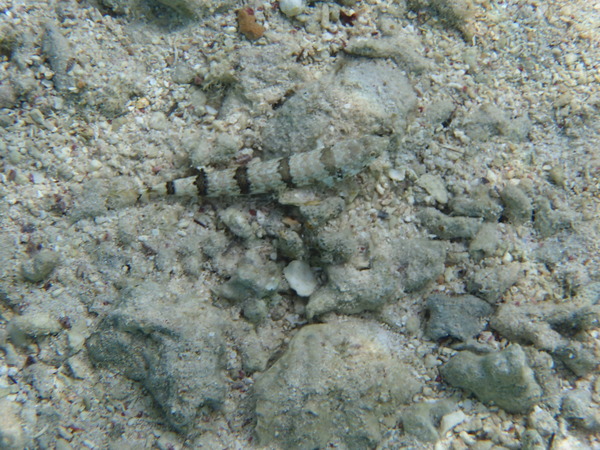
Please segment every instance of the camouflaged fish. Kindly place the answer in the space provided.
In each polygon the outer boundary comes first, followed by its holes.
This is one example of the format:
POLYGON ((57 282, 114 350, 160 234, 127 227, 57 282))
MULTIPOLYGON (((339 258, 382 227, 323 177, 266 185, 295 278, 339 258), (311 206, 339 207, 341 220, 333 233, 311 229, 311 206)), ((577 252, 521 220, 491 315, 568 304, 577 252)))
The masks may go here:
POLYGON ((211 171, 200 168, 194 176, 169 181, 150 188, 148 193, 151 197, 168 195, 181 196, 215 197, 260 194, 279 192, 285 189, 321 184, 330 187, 344 178, 358 174, 374 160, 387 146, 390 138, 374 136, 369 136, 356 139, 341 141, 329 148, 310 151, 265 161, 258 161, 234 168, 211 171))

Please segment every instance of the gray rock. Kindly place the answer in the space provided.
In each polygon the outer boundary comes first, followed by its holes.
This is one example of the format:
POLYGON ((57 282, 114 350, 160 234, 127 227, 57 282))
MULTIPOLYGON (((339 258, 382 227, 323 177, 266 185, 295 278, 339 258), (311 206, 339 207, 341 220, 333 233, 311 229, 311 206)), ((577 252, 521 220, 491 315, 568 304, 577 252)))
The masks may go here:
POLYGON ((491 222, 498 220, 502 213, 502 206, 498 199, 490 197, 490 190, 486 188, 478 188, 469 196, 459 196, 451 199, 449 205, 452 210, 452 215, 456 216, 479 217, 491 222))
POLYGON ((105 8, 113 14, 116 15, 124 15, 128 14, 135 1, 136 0, 99 0, 100 5, 105 8))
POLYGON ((528 429, 524 433, 522 437, 522 450, 547 450, 547 443, 537 431, 528 429))
POLYGON ((298 233, 287 228, 283 228, 277 234, 276 244, 278 251, 282 256, 292 260, 296 259, 303 260, 306 253, 304 242, 298 233))
POLYGON ((74 54, 67 39, 63 36, 57 26, 51 23, 44 24, 44 32, 42 44, 42 49, 54 73, 53 80, 56 91, 67 92, 75 87, 74 78, 69 74, 71 62, 75 61, 74 54))
POLYGON ((356 59, 350 60, 338 70, 299 90, 278 109, 275 115, 265 126, 262 137, 266 157, 277 157, 317 148, 317 144, 330 146, 339 141, 340 131, 348 138, 399 131, 404 128, 407 115, 416 105, 416 97, 410 84, 401 71, 391 63, 381 60, 356 59))
POLYGON ((417 184, 431 195, 435 201, 441 204, 445 204, 448 203, 448 193, 445 185, 443 180, 441 176, 425 173, 417 179, 417 184))
POLYGON ((464 0, 456 0, 452 1, 446 0, 409 0, 407 3, 408 8, 415 11, 426 9, 442 21, 462 32, 468 41, 469 36, 468 25, 468 20, 472 15, 473 4, 464 0))
POLYGON ((220 219, 234 235, 242 239, 247 240, 256 236, 256 231, 258 227, 256 223, 252 224, 249 220, 249 215, 240 210, 237 206, 230 206, 218 214, 220 219))
POLYGON ((36 254, 33 258, 23 263, 21 269, 23 278, 29 282, 36 283, 46 280, 58 265, 60 261, 60 257, 58 253, 51 250, 45 249, 36 254))
POLYGON ((575 426, 586 431, 594 433, 600 432, 600 408, 594 406, 590 392, 584 389, 579 389, 568 392, 563 399, 561 411, 563 417, 564 417, 575 426))
POLYGON ((307 225, 315 229, 319 228, 323 225, 339 215, 345 208, 345 200, 339 197, 335 196, 333 197, 329 197, 314 205, 303 205, 299 206, 299 211, 302 215, 307 225))
POLYGON ((497 224, 489 223, 484 223, 479 230, 469 245, 469 254, 476 260, 480 260, 495 255, 501 246, 501 236, 497 224))
POLYGON ((478 218, 464 217, 451 217, 446 215, 434 208, 426 208, 418 213, 417 217, 428 231, 441 239, 470 239, 475 236, 481 226, 482 220, 478 218))
POLYGON ((493 308, 486 302, 474 296, 469 295, 451 296, 437 294, 430 296, 427 300, 427 309, 429 313, 429 319, 427 324, 425 333, 431 340, 436 340, 447 337, 451 337, 465 341, 475 336, 483 330, 486 324, 487 319, 493 312, 493 308))
POLYGON ((25 368, 22 371, 23 380, 33 387, 37 393, 38 398, 45 399, 47 400, 52 398, 52 395, 55 389, 55 379, 54 368, 41 362, 37 362, 25 368))
POLYGON ((193 424, 199 407, 219 408, 224 400, 226 389, 221 371, 224 365, 223 331, 227 323, 219 310, 204 300, 191 295, 175 297, 157 284, 147 283, 124 292, 119 307, 102 321, 97 332, 93 333, 86 342, 89 357, 95 365, 116 371, 133 380, 141 382, 162 409, 169 424, 179 431, 184 431, 193 424))
POLYGON ((21 421, 18 413, 22 406, 3 398, 4 399, 0 399, 0 411, 2 411, 2 420, 0 420, 0 448, 8 450, 19 450, 27 447, 29 443, 29 439, 21 421))
MULTIPOLYGON (((173 68, 172 73, 172 78, 174 83, 179 84, 187 84, 191 83, 196 75, 196 71, 185 61, 178 61, 173 68)), ((202 95, 206 95, 202 93, 202 95)))
POLYGON ((381 37, 359 36, 350 38, 343 50, 348 54, 372 58, 391 58, 401 67, 416 73, 420 73, 432 67, 433 65, 432 61, 422 56, 417 49, 423 46, 416 36, 406 33, 402 33, 394 36, 386 37, 381 37))
POLYGON ((362 449, 374 447, 388 427, 393 427, 398 417, 398 410, 401 405, 409 402, 421 386, 403 363, 395 345, 396 336, 378 325, 355 320, 304 326, 294 337, 284 355, 269 369, 255 380, 257 425, 256 431, 261 445, 272 445, 283 448, 323 448, 334 442, 347 448, 362 449))
POLYGON ((391 265, 395 268, 400 280, 400 284, 405 292, 414 292, 424 288, 443 273, 446 256, 446 244, 436 241, 425 239, 412 239, 410 240, 399 240, 393 243, 393 254, 391 258, 391 265))
POLYGON ((535 203, 535 212, 534 227, 540 234, 544 238, 551 236, 562 230, 571 228, 572 224, 576 219, 576 214, 571 211, 553 209, 550 202, 547 198, 539 197, 535 203))
POLYGON ((559 166, 554 166, 549 170, 548 175, 548 179, 555 185, 564 188, 566 185, 567 177, 565 173, 563 168, 559 166))
POLYGON ((531 129, 532 125, 531 121, 527 115, 511 118, 510 113, 503 110, 494 105, 486 104, 466 118, 463 124, 465 131, 470 138, 480 141, 486 141, 495 136, 503 136, 509 140, 515 142, 521 142, 527 137, 531 129))
POLYGON ((508 412, 515 413, 526 413, 540 401, 542 390, 535 380, 534 374, 528 363, 525 353, 519 345, 514 344, 501 351, 482 356, 466 351, 460 352, 454 356, 441 369, 442 377, 452 386, 464 389, 473 394, 481 401, 485 403, 492 402, 508 412))
POLYGON ((390 272, 388 265, 383 262, 373 262, 371 269, 361 270, 353 267, 349 264, 334 266, 329 266, 326 270, 328 281, 326 285, 319 288, 315 293, 310 296, 306 309, 307 318, 311 319, 322 314, 333 311, 344 314, 354 314, 366 311, 378 310, 386 303, 398 288, 398 284, 390 272))
POLYGON ((254 324, 258 324, 264 321, 268 315, 269 310, 267 303, 262 299, 258 299, 252 298, 244 301, 242 311, 245 318, 250 322, 254 324))
POLYGON ((17 97, 17 93, 12 83, 6 80, 0 85, 0 109, 7 108, 11 108, 16 105, 17 97))
POLYGON ((426 442, 436 442, 439 438, 438 428, 442 417, 454 410, 457 407, 449 401, 442 400, 432 403, 418 403, 410 406, 403 411, 402 416, 402 422, 404 430, 408 433, 416 437, 421 441, 426 442))
POLYGON ((426 106, 423 117, 427 122, 435 128, 439 125, 442 125, 451 118, 456 109, 453 101, 449 98, 441 97, 439 100, 434 100, 426 106))
POLYGON ((234 275, 226 282, 215 290, 218 295, 232 302, 239 302, 250 299, 259 299, 267 297, 275 293, 279 285, 282 273, 278 265, 270 261, 264 261, 260 256, 249 252, 246 256, 240 263, 234 275))
POLYGON ((510 119, 508 125, 503 132, 504 136, 508 139, 514 142, 521 142, 525 141, 528 137, 531 131, 532 127, 532 122, 527 113, 525 115, 517 117, 510 119))
POLYGON ((253 329, 242 338, 239 341, 239 346, 242 358, 242 366, 246 373, 253 373, 257 371, 263 371, 267 369, 270 358, 274 351, 264 344, 264 340, 259 337, 254 329, 253 329))
POLYGON ((561 361, 572 371, 581 376, 591 372, 600 364, 600 359, 593 350, 593 346, 568 338, 572 331, 569 327, 561 327, 559 318, 564 317, 568 318, 585 310, 589 305, 577 305, 565 306, 548 303, 546 304, 527 304, 518 306, 513 304, 502 304, 490 321, 490 326, 512 341, 527 344, 532 344, 537 348, 548 352, 561 361), (567 336, 562 335, 558 330, 563 330, 567 336), (571 314, 566 313, 570 310, 571 314))
POLYGON ((578 308, 568 308, 564 309, 556 308, 547 318, 548 323, 555 329, 567 335, 570 335, 589 330, 594 328, 598 328, 600 324, 600 305, 597 304, 593 305, 583 305, 578 308))
POLYGON ((71 220, 75 222, 82 219, 92 218, 104 215, 107 211, 107 199, 110 198, 108 186, 105 180, 95 179, 91 179, 81 186, 76 186, 73 190, 74 205, 70 215, 71 220))
POLYGON ((572 371, 579 376, 584 376, 595 371, 600 364, 600 356, 592 344, 587 344, 575 341, 576 340, 571 340, 561 346, 552 354, 560 360, 572 371))
POLYGON ((504 215, 508 220, 510 222, 517 225, 521 225, 531 221, 532 217, 533 208, 531 200, 521 189, 513 185, 507 185, 500 193, 501 198, 504 205, 504 215))
POLYGON ((528 425, 537 431, 539 435, 548 438, 555 434, 559 431, 559 426, 557 421, 550 412, 537 406, 532 410, 527 419, 528 421, 528 425))
POLYGON ((17 346, 25 346, 28 338, 35 340, 50 335, 58 334, 62 329, 59 322, 53 317, 45 313, 27 313, 20 316, 16 316, 9 322, 8 327, 9 335, 13 344, 17 346))
POLYGON ((472 273, 467 280, 467 291, 485 300, 491 304, 497 303, 505 292, 512 286, 517 283, 524 273, 520 263, 509 263, 509 264, 490 267, 480 269, 472 273))
POLYGON ((347 262, 356 252, 359 243, 349 230, 342 229, 337 231, 323 231, 316 234, 307 236, 307 244, 314 254, 311 263, 316 266, 323 265, 341 264, 347 262))

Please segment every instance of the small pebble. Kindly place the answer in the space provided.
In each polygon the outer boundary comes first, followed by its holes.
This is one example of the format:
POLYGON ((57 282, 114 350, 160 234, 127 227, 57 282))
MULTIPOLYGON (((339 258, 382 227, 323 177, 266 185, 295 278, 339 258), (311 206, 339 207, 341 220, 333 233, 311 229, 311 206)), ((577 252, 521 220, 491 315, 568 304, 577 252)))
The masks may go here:
POLYGON ((22 274, 25 280, 35 283, 45 280, 51 273, 59 263, 59 257, 56 252, 49 250, 43 250, 30 260, 24 262, 22 266, 22 274))
POLYGON ((305 6, 303 0, 281 0, 279 3, 279 8, 286 16, 291 17, 297 16, 299 14, 303 11, 305 6))
POLYGON ((143 109, 148 107, 149 105, 150 107, 150 103, 148 99, 144 97, 142 97, 135 102, 135 107, 138 109, 143 109))
POLYGON ((549 178, 551 182, 557 186, 562 187, 564 187, 566 182, 566 177, 562 168, 558 166, 554 166, 549 170, 548 175, 549 178))

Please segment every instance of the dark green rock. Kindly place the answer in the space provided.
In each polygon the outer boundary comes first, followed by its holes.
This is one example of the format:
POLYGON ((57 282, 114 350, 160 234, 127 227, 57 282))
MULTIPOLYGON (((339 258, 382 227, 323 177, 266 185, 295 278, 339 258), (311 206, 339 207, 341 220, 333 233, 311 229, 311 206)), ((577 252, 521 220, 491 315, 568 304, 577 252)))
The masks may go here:
POLYGON ((481 401, 485 403, 493 403, 510 413, 526 413, 539 402, 542 394, 542 388, 537 384, 533 371, 529 365, 524 350, 518 345, 512 345, 502 351, 482 356, 466 351, 460 352, 454 356, 442 367, 441 372, 444 380, 454 387, 461 388, 473 394, 481 401))
POLYGON ((483 300, 471 295, 451 296, 437 294, 430 296, 427 300, 427 309, 430 315, 425 334, 431 339, 436 340, 447 337, 451 337, 465 341, 481 332, 485 328, 486 320, 493 312, 493 307, 483 300))

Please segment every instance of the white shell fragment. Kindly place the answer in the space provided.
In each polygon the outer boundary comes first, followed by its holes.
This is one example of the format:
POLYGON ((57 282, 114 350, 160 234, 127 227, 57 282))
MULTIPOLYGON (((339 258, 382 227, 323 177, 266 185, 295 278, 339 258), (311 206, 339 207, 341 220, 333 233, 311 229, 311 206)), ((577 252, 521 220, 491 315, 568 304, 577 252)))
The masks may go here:
POLYGON ((279 5, 280 10, 288 17, 292 17, 296 16, 302 12, 305 6, 304 1, 302 0, 280 0, 279 5))
POLYGON ((300 297, 309 297, 315 290, 317 286, 317 281, 310 267, 307 263, 296 260, 290 263, 283 271, 284 275, 290 286, 300 297))

